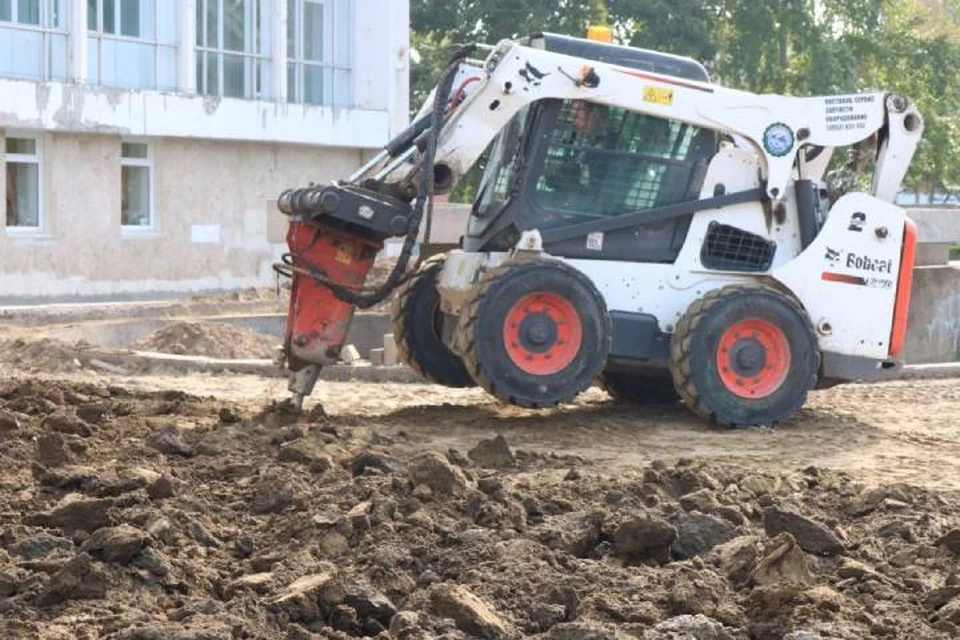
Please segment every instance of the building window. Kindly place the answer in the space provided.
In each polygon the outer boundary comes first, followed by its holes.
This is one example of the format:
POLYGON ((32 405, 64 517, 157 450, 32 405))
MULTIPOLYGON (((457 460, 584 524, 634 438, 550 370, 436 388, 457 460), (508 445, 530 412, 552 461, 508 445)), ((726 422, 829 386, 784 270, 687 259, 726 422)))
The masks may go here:
POLYGON ((352 97, 351 86, 351 71, 352 13, 350 0, 286 0, 288 7, 288 98, 290 102, 335 106, 350 106, 352 97))
POLYGON ((272 17, 272 2, 281 0, 197 0, 197 89, 200 94, 253 99, 271 98, 270 60, 272 17))
POLYGON ((42 223, 41 210, 40 143, 39 138, 10 136, 5 139, 6 197, 6 225, 8 230, 39 231, 42 223))
POLYGON ((0 0, 0 76, 19 78, 62 80, 66 78, 68 53, 67 48, 67 0, 0 0))
POLYGON ((123 227, 135 229, 153 229, 152 184, 152 163, 148 144, 140 142, 121 142, 121 223, 123 227))
POLYGON ((170 90, 177 87, 177 2, 170 0, 85 0, 88 4, 88 74, 91 82, 105 86, 170 90))

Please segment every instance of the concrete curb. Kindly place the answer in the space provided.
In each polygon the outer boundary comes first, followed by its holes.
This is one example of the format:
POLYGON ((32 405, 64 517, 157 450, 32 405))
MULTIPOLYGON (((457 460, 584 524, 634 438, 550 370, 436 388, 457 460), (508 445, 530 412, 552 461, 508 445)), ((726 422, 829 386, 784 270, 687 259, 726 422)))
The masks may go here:
MULTIPOLYGON (((288 375, 273 360, 259 359, 220 359, 201 356, 190 356, 141 351, 115 352, 90 350, 81 354, 79 360, 86 366, 119 375, 134 375, 162 370, 184 373, 226 373, 249 374, 267 377, 284 378, 288 375)), ((413 383, 421 382, 422 378, 406 365, 384 366, 373 366, 367 363, 354 365, 338 364, 324 367, 321 371, 320 379, 332 381, 347 381, 413 383)))
MULTIPOLYGON (((284 378, 287 374, 271 360, 257 359, 234 360, 138 351, 122 352, 88 351, 83 353, 80 359, 85 365, 120 375, 136 375, 141 372, 167 370, 185 373, 237 373, 284 378)), ((353 365, 340 364, 323 367, 320 380, 339 381, 410 383, 424 382, 422 377, 406 365, 374 366, 367 363, 353 365)), ((878 382, 912 380, 960 378, 960 363, 907 365, 897 374, 878 382)))

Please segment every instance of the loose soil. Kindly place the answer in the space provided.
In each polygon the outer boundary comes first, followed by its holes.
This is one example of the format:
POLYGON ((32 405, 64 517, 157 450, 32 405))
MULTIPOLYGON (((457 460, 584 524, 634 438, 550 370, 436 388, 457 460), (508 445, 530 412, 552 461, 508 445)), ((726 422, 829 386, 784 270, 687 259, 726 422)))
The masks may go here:
POLYGON ((848 386, 813 393, 807 407, 779 428, 722 432, 693 419, 682 407, 645 409, 617 406, 595 388, 573 404, 542 413, 501 406, 476 390, 451 390, 429 385, 320 383, 305 415, 293 415, 274 402, 284 397, 284 383, 247 376, 138 377, 52 373, 28 375, 0 363, 0 583, 0 638, 220 639, 235 638, 602 638, 685 639, 948 638, 960 636, 960 512, 955 417, 960 415, 960 387, 955 379, 848 386))
POLYGON ((276 338, 233 326, 223 322, 199 321, 177 321, 164 327, 145 339, 130 346, 135 350, 150 351, 180 355, 204 356, 225 359, 270 359, 276 357, 279 343, 276 338))

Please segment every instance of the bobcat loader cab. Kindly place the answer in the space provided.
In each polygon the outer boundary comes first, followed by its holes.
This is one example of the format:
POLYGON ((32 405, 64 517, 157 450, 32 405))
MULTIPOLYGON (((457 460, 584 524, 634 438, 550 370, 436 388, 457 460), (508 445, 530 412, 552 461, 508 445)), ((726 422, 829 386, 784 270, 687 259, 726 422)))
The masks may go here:
MULTIPOLYGON (((879 93, 804 98, 746 93, 710 84, 704 68, 692 59, 545 33, 520 42, 502 41, 481 64, 463 61, 451 69, 410 128, 345 184, 295 192, 280 203, 291 214, 291 264, 301 261, 292 296, 302 302, 311 292, 297 290, 297 277, 330 286, 329 271, 309 267, 309 253, 293 225, 308 223, 375 244, 388 235, 416 234, 426 194, 450 190, 486 149, 487 163, 460 248, 427 260, 399 292, 394 307, 394 332, 402 358, 430 380, 452 386, 479 386, 508 403, 541 408, 568 401, 598 380, 618 400, 636 402, 682 401, 696 414, 724 425, 774 424, 788 417, 817 385, 875 377, 896 366, 905 335, 915 241, 914 225, 893 201, 923 130, 922 116, 903 96, 879 93), (875 163, 871 193, 845 193, 823 175, 835 148, 872 145, 875 163)), ((302 371, 323 363, 298 346, 305 326, 291 300, 287 349, 302 371)), ((294 372, 292 390, 309 392, 313 375, 294 372)), ((329 251, 313 250, 315 267, 329 251)), ((336 295, 349 306, 350 295, 336 295)))

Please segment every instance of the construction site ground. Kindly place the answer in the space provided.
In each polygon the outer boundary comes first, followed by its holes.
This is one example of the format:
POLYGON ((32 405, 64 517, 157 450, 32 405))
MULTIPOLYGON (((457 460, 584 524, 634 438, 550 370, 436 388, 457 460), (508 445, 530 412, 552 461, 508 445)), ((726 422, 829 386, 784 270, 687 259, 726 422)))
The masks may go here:
MULTIPOLYGON (((282 408, 287 386, 280 377, 225 372, 191 373, 172 366, 128 367, 76 357, 98 346, 51 339, 51 329, 104 316, 102 308, 85 316, 59 308, 42 321, 21 311, 0 334, 0 630, 0 638, 226 639, 231 638, 609 638, 680 639, 950 638, 960 636, 960 435, 960 379, 948 377, 846 385, 811 393, 807 406, 777 428, 723 430, 703 423, 681 406, 619 407, 598 387, 560 408, 537 412, 501 405, 480 391, 413 383, 323 380, 299 416, 282 408)), ((209 354, 229 345, 232 358, 261 358, 271 339, 184 321, 180 333, 153 334, 142 344, 184 356, 209 354)), ((175 308, 185 316, 218 301, 204 299, 175 308)), ((283 306, 266 294, 251 294, 253 304, 283 306)))

